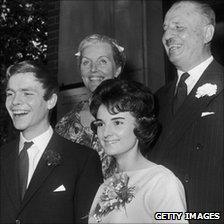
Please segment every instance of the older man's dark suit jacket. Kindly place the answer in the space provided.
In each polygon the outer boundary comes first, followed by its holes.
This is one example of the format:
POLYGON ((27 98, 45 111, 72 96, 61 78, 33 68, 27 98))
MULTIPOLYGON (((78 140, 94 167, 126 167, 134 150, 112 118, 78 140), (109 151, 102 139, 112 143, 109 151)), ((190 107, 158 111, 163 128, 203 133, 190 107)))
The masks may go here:
POLYGON ((224 73, 223 67, 214 60, 205 71, 190 93, 177 113, 173 117, 172 110, 172 105, 176 80, 166 86, 161 88, 157 93, 159 104, 159 119, 162 124, 162 132, 151 154, 149 154, 149 159, 156 162, 164 165, 173 171, 180 179, 184 183, 188 205, 188 210, 198 212, 202 211, 207 212, 223 211, 223 140, 224 136, 223 127, 223 109, 224 99, 223 95, 224 73), (217 92, 211 96, 208 95, 198 98, 196 96, 197 89, 207 83, 217 85, 217 92), (203 112, 209 112, 207 114, 203 112))
POLYGON ((1 148, 1 193, 0 197, 1 205, 1 223, 49 223, 80 223, 87 222, 88 218, 81 218, 87 216, 92 202, 99 185, 102 181, 101 164, 97 152, 84 146, 71 142, 54 133, 45 151, 52 152, 43 155, 40 160, 26 192, 24 198, 21 203, 19 196, 17 175, 18 141, 15 141, 1 148), (53 192, 62 185, 65 187, 65 191, 53 192), (60 154, 61 159, 59 161, 54 158, 56 154, 60 154), (50 155, 47 160, 45 155, 50 155))

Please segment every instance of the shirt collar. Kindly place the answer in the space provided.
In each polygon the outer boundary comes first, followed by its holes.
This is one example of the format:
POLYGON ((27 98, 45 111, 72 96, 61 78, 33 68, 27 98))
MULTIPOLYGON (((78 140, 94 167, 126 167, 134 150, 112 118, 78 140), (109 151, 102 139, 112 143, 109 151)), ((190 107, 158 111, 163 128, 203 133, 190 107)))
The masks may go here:
MULTIPOLYGON (((186 78, 186 83, 188 86, 188 83, 193 81, 194 79, 195 83, 198 81, 202 74, 208 66, 213 60, 213 56, 210 56, 210 57, 192 69, 188 71, 186 72, 188 72, 190 76, 189 76, 187 80, 186 78)), ((184 72, 179 70, 177 71, 178 75, 178 80, 177 84, 178 83, 181 76, 184 72)))
POLYGON ((53 134, 53 130, 51 126, 49 126, 49 127, 45 132, 38 136, 32 139, 28 140, 23 136, 22 132, 20 132, 20 138, 19 151, 21 151, 23 147, 25 141, 33 141, 34 144, 33 145, 37 147, 40 152, 43 152, 45 149, 53 134))

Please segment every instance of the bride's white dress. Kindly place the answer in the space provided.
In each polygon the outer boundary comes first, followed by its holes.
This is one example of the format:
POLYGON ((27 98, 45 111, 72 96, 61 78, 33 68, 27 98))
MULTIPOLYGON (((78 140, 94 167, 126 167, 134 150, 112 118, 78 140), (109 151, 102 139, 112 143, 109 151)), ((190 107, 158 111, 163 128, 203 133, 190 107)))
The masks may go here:
MULTIPOLYGON (((179 179, 169 170, 163 166, 154 164, 147 168, 138 170, 125 172, 129 177, 129 186, 135 186, 134 197, 131 202, 126 204, 125 208, 115 209, 106 215, 101 217, 100 223, 167 223, 188 223, 184 218, 184 212, 186 212, 186 205, 185 194, 183 186, 179 179), (155 220, 155 212, 183 212, 182 219, 180 220, 155 220)), ((99 200, 99 197, 102 193, 105 183, 103 183, 98 190, 90 210, 90 214, 91 214, 99 200)), ((97 223, 97 220, 93 216, 89 216, 89 223, 97 223)))

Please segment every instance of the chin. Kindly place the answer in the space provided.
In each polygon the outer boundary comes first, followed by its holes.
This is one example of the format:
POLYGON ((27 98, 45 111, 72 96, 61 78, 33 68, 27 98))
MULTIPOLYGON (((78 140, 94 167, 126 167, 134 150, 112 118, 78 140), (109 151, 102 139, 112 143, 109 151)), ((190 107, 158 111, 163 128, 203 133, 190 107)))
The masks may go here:
POLYGON ((92 92, 94 92, 96 88, 101 84, 99 82, 97 85, 93 85, 89 87, 89 90, 92 92))
POLYGON ((24 119, 18 120, 15 118, 13 119, 12 119, 14 127, 18 130, 22 130, 26 129, 28 124, 26 120, 24 119))
POLYGON ((180 62, 180 58, 178 56, 172 55, 174 56, 170 56, 169 59, 172 64, 177 67, 178 67, 179 63, 180 64, 179 60, 180 62))
POLYGON ((105 148, 104 146, 105 153, 110 156, 114 156, 118 154, 115 149, 111 148, 107 148, 109 147, 105 148))
POLYGON ((95 87, 90 87, 88 88, 90 92, 94 92, 97 87, 98 86, 93 86, 95 87))
POLYGON ((24 125, 14 124, 15 129, 20 130, 18 131, 22 131, 26 129, 26 127, 24 125))

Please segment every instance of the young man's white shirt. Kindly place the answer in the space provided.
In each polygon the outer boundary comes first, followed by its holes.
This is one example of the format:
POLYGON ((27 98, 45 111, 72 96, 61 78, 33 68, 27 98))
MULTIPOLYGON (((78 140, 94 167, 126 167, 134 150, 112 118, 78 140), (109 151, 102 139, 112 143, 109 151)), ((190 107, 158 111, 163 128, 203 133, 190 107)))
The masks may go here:
POLYGON ((29 184, 35 170, 39 161, 51 138, 53 134, 53 130, 51 126, 49 126, 49 128, 45 132, 38 136, 32 139, 28 140, 26 140, 24 136, 20 133, 19 154, 22 149, 24 144, 24 142, 28 141, 28 142, 32 141, 34 144, 28 149, 27 149, 29 160, 29 171, 28 173, 27 188, 29 184))

